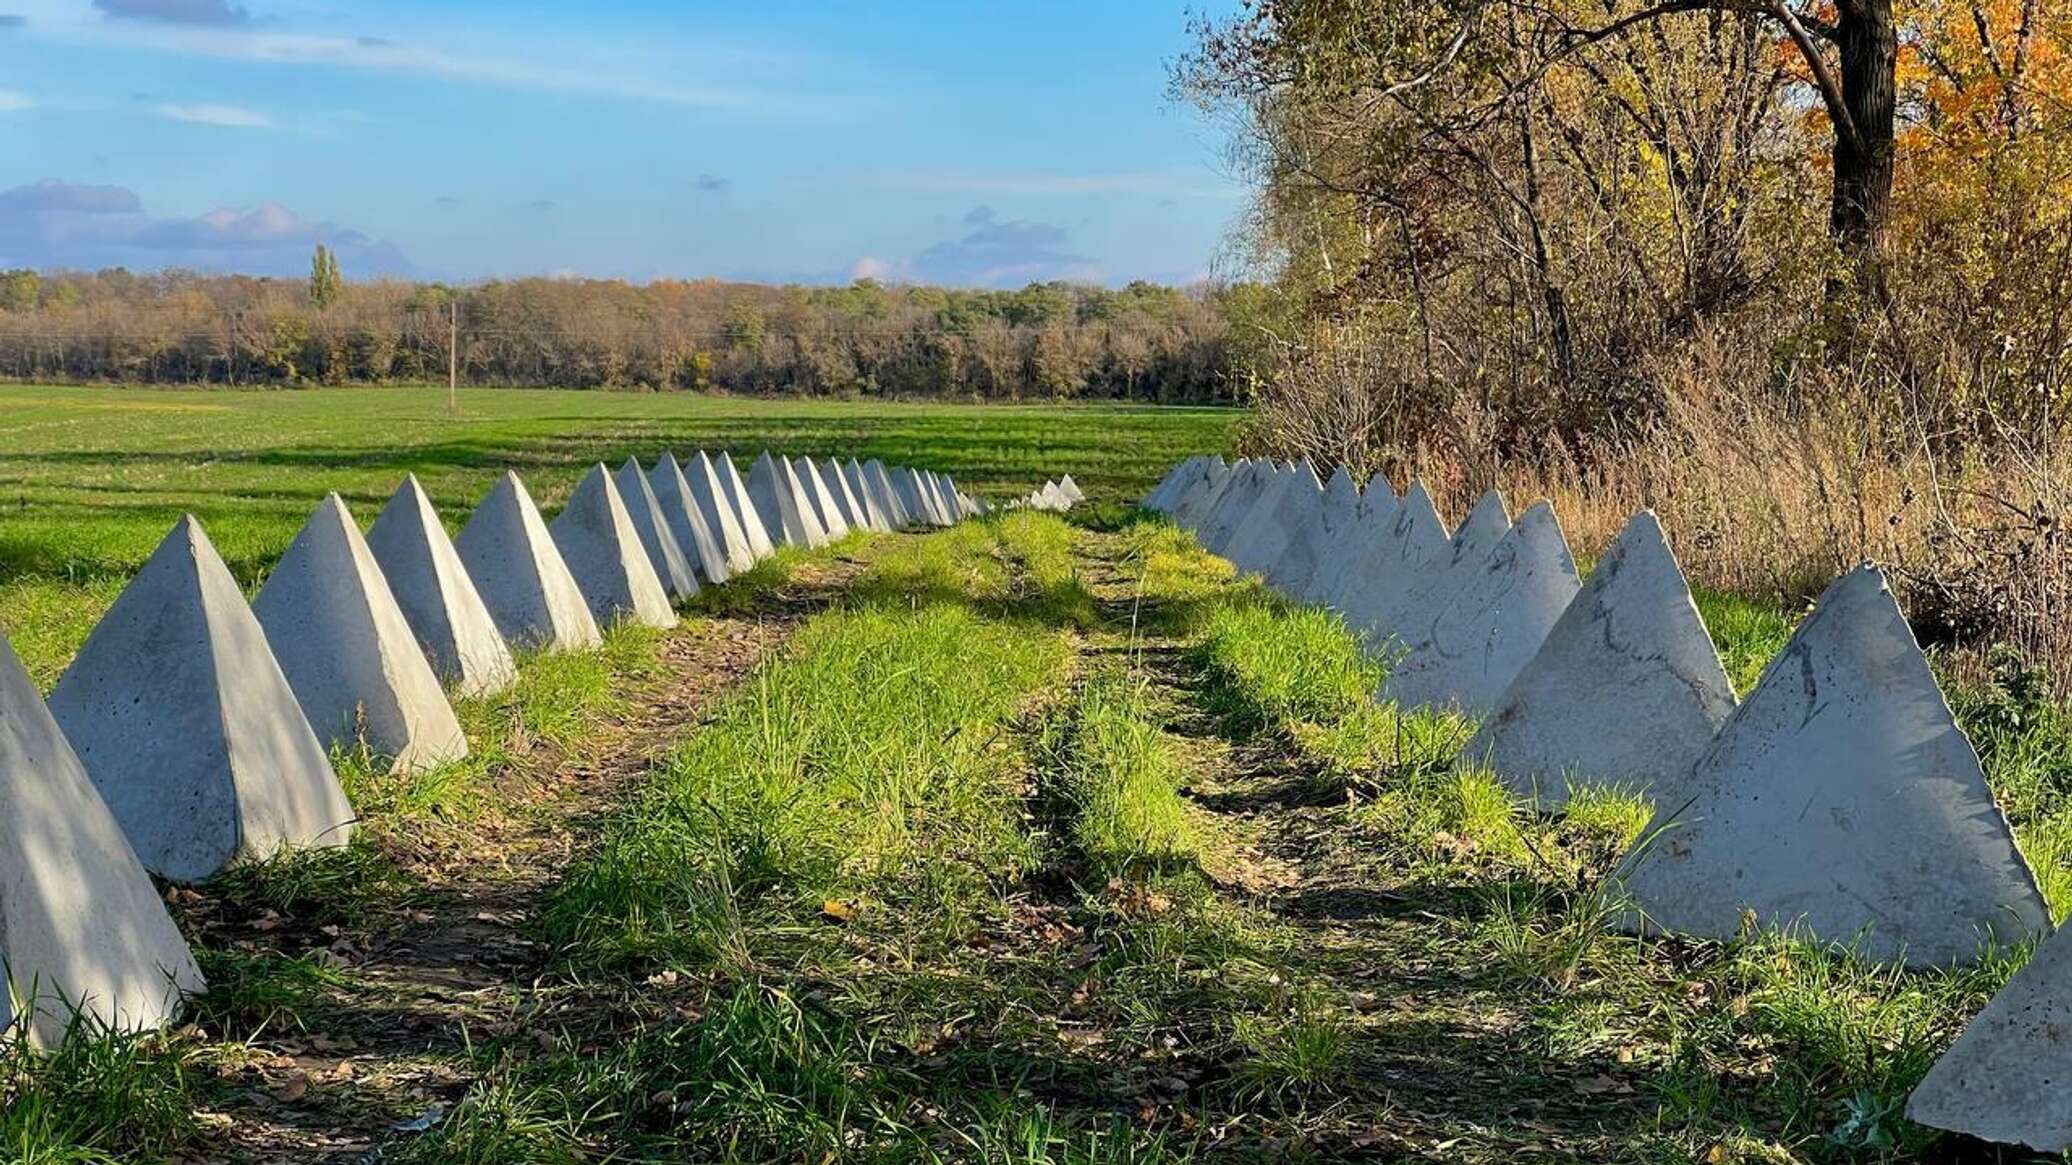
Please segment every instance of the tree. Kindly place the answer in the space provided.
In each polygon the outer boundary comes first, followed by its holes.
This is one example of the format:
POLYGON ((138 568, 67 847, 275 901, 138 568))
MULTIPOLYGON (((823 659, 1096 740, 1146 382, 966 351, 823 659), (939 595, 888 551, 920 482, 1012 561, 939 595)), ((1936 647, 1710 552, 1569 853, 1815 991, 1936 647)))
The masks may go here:
POLYGON ((323 244, 318 244, 314 251, 308 289, 308 298, 312 308, 321 311, 332 305, 342 294, 344 281, 335 253, 323 244))
POLYGON ((0 270, 0 310, 19 311, 33 310, 39 305, 41 282, 38 273, 32 269, 0 270))

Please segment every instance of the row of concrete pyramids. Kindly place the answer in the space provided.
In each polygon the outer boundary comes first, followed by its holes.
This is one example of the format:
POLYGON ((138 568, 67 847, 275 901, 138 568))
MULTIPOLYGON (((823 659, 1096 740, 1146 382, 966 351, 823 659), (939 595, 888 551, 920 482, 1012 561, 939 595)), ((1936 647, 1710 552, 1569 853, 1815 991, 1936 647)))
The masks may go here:
MULTIPOLYGON (((1864 564, 1832 583, 1745 700, 1739 703, 1656 516, 1637 513, 1582 583, 1550 507, 1542 501, 1511 522, 1500 494, 1488 493, 1450 533, 1421 482, 1399 495, 1378 475, 1362 489, 1342 467, 1322 484, 1308 465, 1195 458, 1175 468, 1144 501, 1195 531, 1205 546, 1295 598, 1333 607, 1394 662, 1380 696, 1405 705, 1451 705, 1481 720, 1461 763, 1485 766, 1542 809, 1560 809, 1574 785, 1605 782, 1648 791, 1658 814, 1617 873, 1643 928, 1730 939, 1751 913, 1764 926, 1851 945, 1868 957, 1936 967, 1974 961, 1985 951, 2052 932, 2037 883, 1881 572, 1864 564)), ((1922 1123, 2055 1151, 2072 1142, 2072 1049, 2072 939, 2056 935, 1992 1002, 1911 1097, 1908 1114, 1922 1123)))
POLYGON ((626 619, 664 628, 677 622, 672 602, 724 581, 782 545, 820 546, 851 531, 944 527, 981 509, 944 475, 879 464, 790 461, 764 453, 744 482, 728 455, 696 453, 682 463, 666 452, 651 471, 630 458, 616 475, 596 465, 548 524, 516 474, 503 475, 452 539, 414 476, 406 478, 364 537, 337 494, 321 502, 249 604, 196 518, 184 517, 111 606, 45 703, 0 635, 0 953, 9 990, 0 996, 0 1031, 20 1019, 37 1040, 57 1040, 76 1009, 113 1028, 158 1026, 202 977, 146 875, 199 882, 232 862, 294 848, 344 844, 356 818, 332 766, 329 748, 364 746, 405 770, 463 759, 469 747, 447 695, 495 693, 517 678, 513 648, 568 652, 600 643, 602 627, 626 619))
POLYGON ((1048 512, 1064 513, 1085 500, 1085 495, 1072 476, 1068 474, 1061 479, 1046 481, 1044 485, 1026 496, 1009 503, 1014 506, 1048 512))

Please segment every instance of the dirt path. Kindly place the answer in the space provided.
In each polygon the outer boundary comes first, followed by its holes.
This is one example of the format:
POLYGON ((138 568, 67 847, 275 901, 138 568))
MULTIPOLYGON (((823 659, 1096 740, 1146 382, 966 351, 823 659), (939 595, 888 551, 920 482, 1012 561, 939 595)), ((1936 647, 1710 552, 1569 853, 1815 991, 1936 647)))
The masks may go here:
POLYGON ((620 713, 586 728, 576 747, 519 739, 503 742, 511 760, 491 770, 491 806, 479 819, 452 826, 382 830, 378 848, 417 883, 409 892, 372 905, 327 908, 320 885, 307 908, 287 913, 182 891, 177 905, 198 943, 222 954, 211 985, 235 1004, 184 1033, 198 1071, 214 1076, 210 1160, 284 1162, 381 1160, 386 1148, 435 1124, 478 1078, 498 1043, 526 1038, 550 1043, 554 1031, 529 1024, 544 1012, 565 1020, 575 989, 539 982, 548 953, 531 937, 540 905, 604 812, 635 788, 652 763, 701 722, 711 701, 782 644, 805 618, 831 604, 887 541, 879 539, 852 556, 802 566, 785 585, 759 595, 748 612, 694 616, 661 639, 653 673, 625 681, 620 713))

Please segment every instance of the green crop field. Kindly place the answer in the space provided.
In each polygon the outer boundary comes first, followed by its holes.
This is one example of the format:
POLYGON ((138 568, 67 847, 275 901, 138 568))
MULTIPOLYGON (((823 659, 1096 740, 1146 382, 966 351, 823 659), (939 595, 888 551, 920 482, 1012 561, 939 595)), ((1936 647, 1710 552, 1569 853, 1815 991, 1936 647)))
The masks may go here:
POLYGON ((769 448, 795 455, 875 458, 945 471, 982 498, 1025 492, 1047 477, 1071 473, 1097 501, 1136 496, 1188 453, 1221 448, 1238 414, 1229 410, 1087 405, 998 406, 754 399, 564 391, 463 390, 456 418, 441 388, 395 388, 257 392, 0 385, 0 624, 39 682, 48 687, 96 619, 183 511, 198 515, 237 576, 256 584, 324 493, 338 491, 365 526, 405 472, 415 472, 452 524, 504 468, 518 470, 550 513, 590 463, 692 448, 727 449, 739 460, 769 448))

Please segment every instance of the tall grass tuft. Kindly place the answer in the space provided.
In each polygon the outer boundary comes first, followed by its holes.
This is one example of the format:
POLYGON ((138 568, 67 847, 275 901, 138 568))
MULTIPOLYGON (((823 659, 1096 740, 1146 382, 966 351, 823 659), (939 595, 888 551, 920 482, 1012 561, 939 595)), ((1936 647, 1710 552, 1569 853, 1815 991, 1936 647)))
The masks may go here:
POLYGON ((1071 805, 1073 837, 1080 850, 1100 872, 1117 872, 1139 864, 1155 864, 1192 856, 1196 842, 1179 791, 1183 775, 1180 763, 1155 714, 1146 683, 1112 670, 1097 674, 1084 683, 1063 718, 1050 758, 1061 778, 1062 792, 1071 805))

